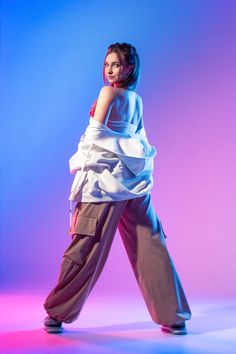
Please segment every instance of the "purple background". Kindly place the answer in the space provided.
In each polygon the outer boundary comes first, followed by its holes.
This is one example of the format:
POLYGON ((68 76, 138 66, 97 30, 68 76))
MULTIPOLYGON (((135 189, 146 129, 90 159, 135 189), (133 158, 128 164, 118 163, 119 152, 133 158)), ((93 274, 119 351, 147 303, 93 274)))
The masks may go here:
MULTIPOLYGON (((153 203, 167 235, 167 244, 187 294, 193 297, 232 297, 236 295, 235 276, 236 271, 235 252, 236 148, 236 49, 235 0, 222 0, 104 1, 48 1, 4 0, 2 4, 2 49, 1 53, 2 89, 2 104, 1 141, 2 145, 1 192, 1 288, 19 291, 23 289, 48 292, 55 283, 62 255, 71 239, 67 233, 69 218, 68 194, 73 178, 69 173, 68 159, 76 151, 79 138, 88 124, 90 106, 97 97, 102 84, 102 65, 107 46, 116 41, 133 43, 139 52, 142 66, 140 83, 136 91, 144 98, 144 119, 149 140, 158 150, 154 171, 153 203)), ((100 295, 106 293, 138 294, 137 286, 121 241, 118 231, 107 264, 94 290, 100 295)))

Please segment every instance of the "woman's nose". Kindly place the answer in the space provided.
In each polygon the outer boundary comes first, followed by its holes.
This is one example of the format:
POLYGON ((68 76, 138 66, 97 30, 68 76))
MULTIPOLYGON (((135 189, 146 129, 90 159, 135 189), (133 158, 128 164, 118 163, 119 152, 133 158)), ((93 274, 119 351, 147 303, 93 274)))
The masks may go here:
POLYGON ((112 68, 111 66, 108 70, 109 75, 111 72, 112 74, 112 68))

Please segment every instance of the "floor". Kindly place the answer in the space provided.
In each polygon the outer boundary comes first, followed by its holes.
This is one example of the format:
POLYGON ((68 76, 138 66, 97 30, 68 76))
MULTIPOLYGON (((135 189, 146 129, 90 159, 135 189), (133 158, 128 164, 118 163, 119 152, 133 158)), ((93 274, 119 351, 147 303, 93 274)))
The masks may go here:
POLYGON ((20 354, 48 353, 52 354, 73 353, 88 354, 127 353, 164 354, 168 353, 181 354, 191 353, 196 354, 206 353, 223 354, 236 353, 236 301, 191 300, 191 306, 193 314, 192 320, 187 322, 188 328, 188 336, 175 336, 161 332, 159 326, 152 322, 142 300, 134 298, 126 299, 112 296, 105 298, 96 294, 91 294, 78 320, 71 324, 65 324, 63 334, 48 334, 42 329, 42 324, 45 313, 42 305, 45 295, 35 294, 26 294, 2 293, 1 298, 1 352, 5 354, 15 353, 20 354))

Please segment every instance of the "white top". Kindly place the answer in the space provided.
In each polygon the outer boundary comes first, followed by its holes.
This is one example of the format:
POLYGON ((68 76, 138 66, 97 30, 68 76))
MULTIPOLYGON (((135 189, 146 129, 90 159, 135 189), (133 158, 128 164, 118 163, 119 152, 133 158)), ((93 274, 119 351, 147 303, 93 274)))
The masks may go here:
POLYGON ((125 200, 143 196, 149 192, 153 185, 153 179, 152 175, 153 171, 154 158, 156 154, 156 148, 150 145, 147 139, 144 127, 141 131, 137 132, 137 126, 131 123, 123 121, 108 121, 107 125, 95 120, 90 116, 89 124, 80 139, 77 152, 69 159, 70 172, 75 175, 69 198, 70 201, 93 202, 125 200))

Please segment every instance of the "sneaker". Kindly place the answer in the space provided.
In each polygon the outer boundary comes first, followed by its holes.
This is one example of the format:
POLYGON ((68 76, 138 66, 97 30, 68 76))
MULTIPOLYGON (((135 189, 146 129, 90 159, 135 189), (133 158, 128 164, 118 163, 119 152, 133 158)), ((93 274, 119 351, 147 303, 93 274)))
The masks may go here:
POLYGON ((63 329, 62 324, 62 322, 58 320, 51 317, 52 316, 47 316, 44 320, 44 328, 47 332, 48 333, 62 333, 63 329))
POLYGON ((168 333, 178 335, 185 335, 187 332, 186 326, 184 321, 183 323, 170 325, 163 325, 161 326, 161 330, 168 333))

